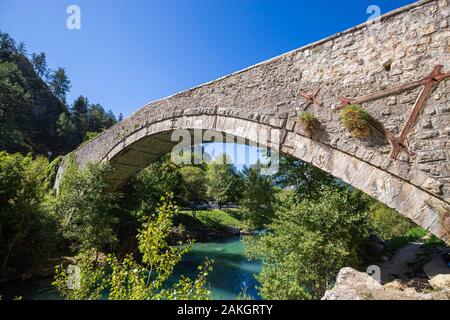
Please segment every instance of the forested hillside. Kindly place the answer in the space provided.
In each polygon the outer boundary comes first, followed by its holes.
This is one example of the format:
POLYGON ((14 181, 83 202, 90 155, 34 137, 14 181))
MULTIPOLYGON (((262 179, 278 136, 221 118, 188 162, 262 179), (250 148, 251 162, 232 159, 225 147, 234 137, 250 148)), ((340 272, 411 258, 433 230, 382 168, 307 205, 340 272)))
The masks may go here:
POLYGON ((49 155, 55 156, 70 152, 86 139, 104 130, 118 121, 111 111, 106 112, 102 106, 97 104, 90 104, 86 97, 80 96, 70 107, 66 101, 66 95, 72 86, 64 68, 53 70, 48 69, 45 53, 34 54, 28 55, 24 43, 18 43, 7 34, 0 31, 0 149, 12 153, 16 152, 49 155))

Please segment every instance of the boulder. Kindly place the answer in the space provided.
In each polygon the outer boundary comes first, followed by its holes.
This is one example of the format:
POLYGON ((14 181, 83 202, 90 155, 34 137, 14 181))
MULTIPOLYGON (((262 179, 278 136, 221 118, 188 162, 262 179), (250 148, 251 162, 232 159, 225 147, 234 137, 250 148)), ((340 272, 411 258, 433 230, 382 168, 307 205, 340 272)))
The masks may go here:
POLYGON ((325 294, 322 299, 323 300, 364 300, 363 298, 359 296, 356 290, 351 288, 334 288, 333 290, 329 290, 325 292, 325 294))
POLYGON ((431 278, 429 281, 433 288, 437 290, 441 290, 450 289, 450 274, 440 274, 431 278))
POLYGON ((342 269, 341 269, 336 279, 336 286, 342 286, 361 287, 373 289, 383 289, 383 286, 377 281, 366 273, 360 272, 351 268, 347 267, 342 269))
POLYGON ((326 291, 325 295, 323 296, 322 300, 366 300, 366 293, 371 290, 384 290, 383 286, 379 283, 373 278, 367 274, 358 271, 348 267, 341 269, 336 279, 335 287, 331 290, 326 291))
POLYGON ((348 267, 341 269, 336 279, 336 285, 332 290, 328 290, 323 297, 322 300, 430 300, 434 298, 432 294, 427 294, 419 293, 413 288, 407 288, 399 281, 394 281, 384 286, 383 286, 373 278, 367 274, 348 267))
POLYGON ((431 261, 423 267, 425 272, 429 278, 429 282, 434 289, 439 290, 450 289, 450 268, 444 259, 445 255, 438 255, 433 257, 431 261))
POLYGON ((397 279, 395 280, 385 284, 384 285, 383 287, 388 290, 397 290, 402 291, 406 289, 407 287, 404 283, 397 279))

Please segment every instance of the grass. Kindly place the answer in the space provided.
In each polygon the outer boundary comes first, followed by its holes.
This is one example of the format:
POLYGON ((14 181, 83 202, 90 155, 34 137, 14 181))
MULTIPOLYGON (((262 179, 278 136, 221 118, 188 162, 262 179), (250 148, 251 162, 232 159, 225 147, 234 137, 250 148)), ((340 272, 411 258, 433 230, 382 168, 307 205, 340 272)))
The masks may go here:
POLYGON ((299 121, 306 130, 311 133, 315 131, 319 128, 320 124, 320 122, 318 120, 312 113, 308 112, 303 112, 303 113, 299 115, 298 119, 299 121))
POLYGON ((341 115, 344 126, 350 131, 353 137, 358 138, 367 138, 370 134, 370 128, 371 116, 362 106, 354 104, 355 105, 349 105, 345 107, 341 115))
POLYGON ((185 229, 191 233, 201 236, 216 230, 224 230, 232 228, 236 228, 240 229, 243 228, 242 215, 238 209, 228 209, 227 211, 221 210, 200 210, 196 212, 196 217, 195 219, 191 211, 180 211, 177 216, 174 217, 174 224, 179 225, 183 225, 185 229))
POLYGON ((387 247, 387 252, 394 252, 398 250, 412 242, 416 242, 418 241, 422 242, 424 247, 429 247, 429 248, 441 246, 446 245, 443 241, 439 239, 435 236, 430 234, 425 230, 419 227, 414 227, 409 230, 402 236, 398 236, 386 241, 387 247))

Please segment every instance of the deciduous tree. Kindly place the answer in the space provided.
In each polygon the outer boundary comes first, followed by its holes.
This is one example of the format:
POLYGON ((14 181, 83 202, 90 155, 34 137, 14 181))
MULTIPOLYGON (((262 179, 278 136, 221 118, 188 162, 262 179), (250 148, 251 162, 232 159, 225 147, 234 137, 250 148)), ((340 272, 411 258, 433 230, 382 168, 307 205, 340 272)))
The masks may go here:
POLYGON ((260 283, 260 293, 264 299, 320 299, 326 290, 330 288, 335 277, 340 269, 345 266, 359 267, 359 254, 360 247, 369 234, 367 204, 359 192, 330 188, 326 188, 321 191, 317 200, 306 199, 299 203, 292 191, 280 193, 274 221, 268 226, 268 232, 257 239, 250 240, 249 253, 253 258, 257 258, 263 261, 262 272, 256 277, 260 283))
POLYGON ((243 174, 244 184, 242 198, 240 203, 243 208, 245 222, 250 229, 259 229, 265 227, 272 220, 274 212, 273 208, 274 194, 273 182, 272 177, 261 174, 262 164, 258 162, 258 163, 252 166, 244 168, 243 174))
POLYGON ((208 183, 207 191, 208 197, 214 200, 219 205, 219 209, 221 209, 223 204, 228 202, 235 201, 238 199, 240 177, 239 176, 234 165, 232 164, 230 159, 226 155, 222 154, 218 156, 216 160, 208 165, 207 172, 207 185, 208 183))
POLYGON ((65 298, 74 300, 99 299, 104 291, 104 289, 108 289, 108 299, 117 300, 204 300, 209 298, 210 293, 206 288, 207 275, 211 270, 211 262, 207 258, 204 264, 198 267, 199 273, 195 279, 190 279, 182 276, 174 285, 168 286, 167 281, 173 273, 174 268, 180 261, 183 255, 191 250, 191 245, 183 246, 169 246, 166 240, 172 228, 172 219, 178 208, 172 203, 172 194, 162 198, 162 204, 158 209, 155 215, 150 216, 142 227, 137 237, 139 250, 142 258, 140 263, 131 255, 127 255, 123 260, 112 255, 108 257, 106 266, 102 266, 93 261, 90 251, 84 253, 78 265, 80 278, 79 285, 68 289, 67 284, 73 275, 66 272, 61 265, 57 267, 54 285, 65 298))
POLYGON ((196 202, 206 199, 206 190, 207 192, 206 183, 206 173, 201 168, 192 166, 185 166, 180 169, 180 174, 181 172, 183 182, 182 187, 182 195, 190 204, 191 208, 193 212, 193 216, 195 217, 196 209, 196 202))

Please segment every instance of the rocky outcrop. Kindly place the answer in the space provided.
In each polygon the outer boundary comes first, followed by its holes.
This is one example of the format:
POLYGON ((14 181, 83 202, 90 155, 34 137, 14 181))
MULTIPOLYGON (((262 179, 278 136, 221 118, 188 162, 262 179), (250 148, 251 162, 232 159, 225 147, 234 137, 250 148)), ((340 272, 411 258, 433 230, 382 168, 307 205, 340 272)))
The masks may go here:
POLYGON ((418 292, 413 288, 407 287, 407 285, 398 280, 382 285, 373 278, 367 274, 348 267, 341 269, 336 279, 336 284, 333 289, 326 292, 322 300, 445 300, 450 299, 450 286, 440 290, 427 293, 418 292))

